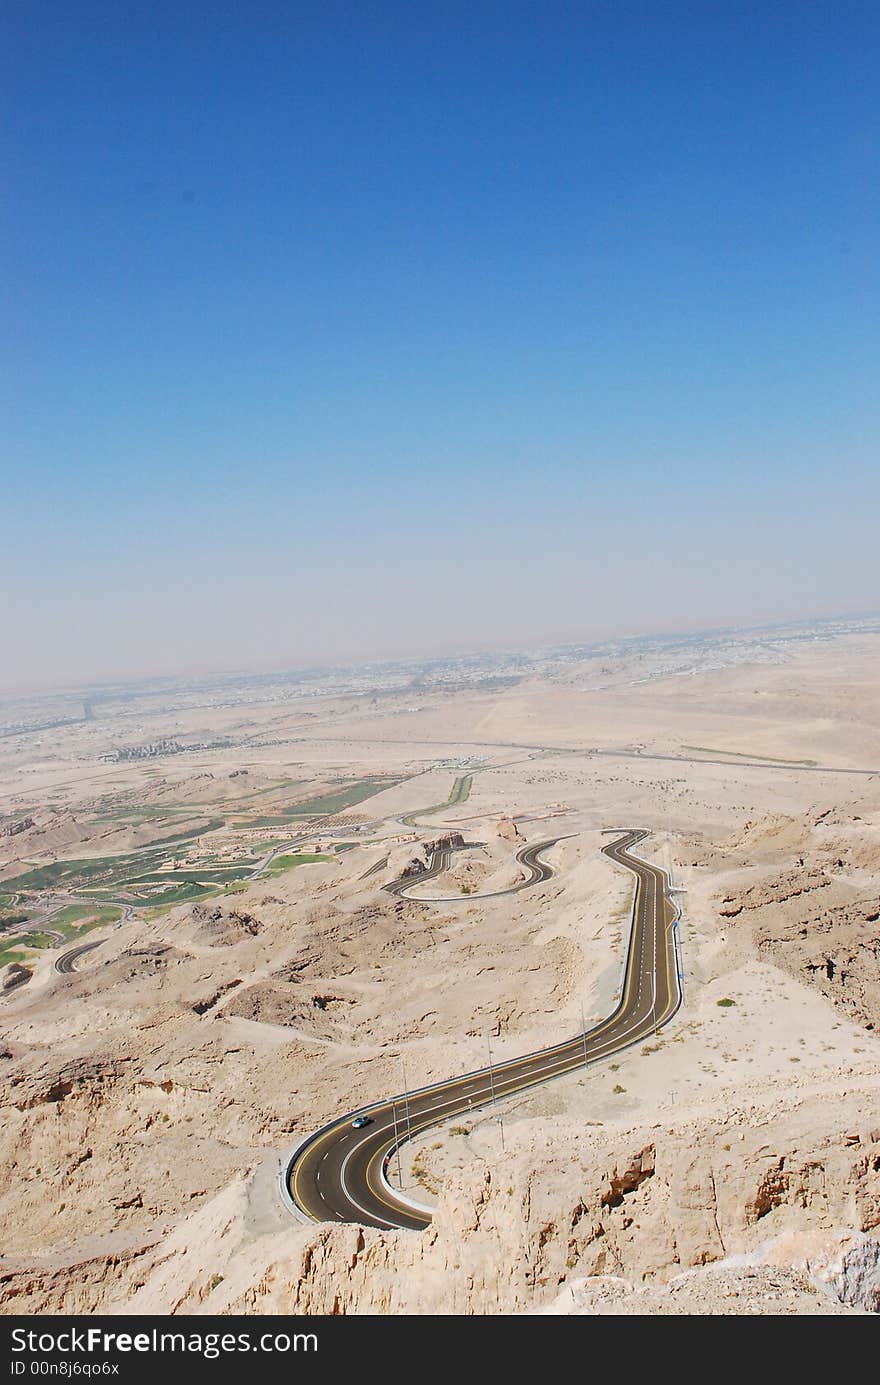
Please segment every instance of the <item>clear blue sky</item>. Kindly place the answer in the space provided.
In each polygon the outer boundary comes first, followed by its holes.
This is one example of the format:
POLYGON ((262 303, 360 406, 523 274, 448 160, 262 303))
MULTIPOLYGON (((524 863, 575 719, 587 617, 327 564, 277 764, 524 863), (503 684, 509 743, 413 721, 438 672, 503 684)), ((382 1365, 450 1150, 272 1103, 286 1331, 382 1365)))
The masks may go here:
POLYGON ((546 641, 877 608, 880 129, 880 10, 875 3, 338 4, 36 3, 7 8, 2 22, 5 210, 2 227, 2 685, 546 641))

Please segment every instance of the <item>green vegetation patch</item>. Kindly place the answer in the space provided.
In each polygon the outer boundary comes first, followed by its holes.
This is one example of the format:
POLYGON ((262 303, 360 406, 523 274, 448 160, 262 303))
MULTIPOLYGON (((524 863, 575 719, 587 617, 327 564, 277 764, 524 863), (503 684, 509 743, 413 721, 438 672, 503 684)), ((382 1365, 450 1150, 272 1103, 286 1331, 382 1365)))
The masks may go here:
POLYGON ((129 883, 135 889, 146 884, 161 885, 179 883, 197 883, 203 881, 222 883, 228 880, 235 880, 253 869, 253 861, 247 861, 218 867, 209 863, 202 867, 195 866, 159 873, 152 871, 131 878, 129 883))
POLYGON ((317 815, 333 815, 357 804, 401 782, 399 779, 374 777, 348 784, 334 791, 300 802, 285 810, 285 814, 290 817, 299 817, 317 815))
MULTIPOLYGON (((56 933, 61 933, 67 940, 74 940, 94 929, 113 923, 122 918, 123 911, 118 905, 98 904, 71 904, 47 919, 46 927, 56 933)), ((33 948, 43 949, 55 945, 55 940, 50 933, 35 930, 24 938, 17 940, 33 948)))
POLYGON ((465 802, 469 797, 474 777, 470 774, 456 777, 447 800, 443 803, 417 810, 403 817, 402 821, 406 826, 417 827, 415 819, 443 811, 451 806, 465 802))
POLYGON ((216 889, 209 886, 204 886, 194 882, 189 882, 151 893, 143 892, 138 897, 144 902, 170 907, 174 905, 192 900, 199 900, 216 893, 216 889))
POLYGON ((456 779, 449 797, 449 804, 463 803, 468 799, 471 791, 473 780, 473 775, 467 774, 456 778, 456 779))
POLYGON ((289 870, 301 865, 333 861, 333 857, 325 854, 303 853, 294 853, 294 854, 279 856, 273 861, 268 869, 267 874, 273 876, 282 874, 289 870))
POLYGON ((27 955, 26 953, 10 947, 8 948, 0 948, 0 967, 4 967, 11 963, 23 963, 27 955))
POLYGON ((250 847, 251 852, 254 859, 250 863, 251 866, 268 853, 280 847, 294 844, 287 838, 271 838, 252 843, 250 847))
POLYGON ((161 847, 190 840, 213 832, 225 826, 225 820, 220 818, 213 818, 197 827, 170 834, 158 839, 150 843, 150 850, 161 847))
POLYGON ((16 941, 17 945, 25 947, 32 950, 41 950, 53 944, 55 940, 51 935, 42 932, 37 931, 17 937, 16 941))
POLYGON ((235 881, 223 885, 201 886, 194 884, 185 884, 163 891, 139 896, 140 901, 148 906, 141 911, 141 917, 151 919, 161 916, 177 905, 188 902, 202 902, 223 896, 239 893, 247 888, 247 883, 243 881, 235 881))
POLYGON ((248 819, 235 820, 230 823, 233 828, 256 828, 260 829, 290 826, 292 810, 285 810, 284 813, 248 819))
POLYGON ((79 880, 87 880, 104 873, 108 872, 108 858, 100 858, 93 860, 57 861, 41 867, 35 867, 8 882, 18 890, 37 891, 60 885, 72 884, 79 880))
POLYGON ((87 924, 89 928, 114 922, 122 917, 123 910, 116 905, 86 903, 88 904, 70 904, 52 916, 49 922, 52 928, 65 933, 73 933, 79 931, 87 924))
POLYGON ((0 909, 0 927, 4 928, 27 922, 31 915, 28 911, 13 909, 0 909))
POLYGON ((735 1005, 736 1003, 733 999, 726 997, 718 1000, 716 1003, 719 1007, 727 1008, 735 1005))
POLYGON ((172 820, 176 816, 186 813, 193 817, 192 805, 164 804, 160 806, 123 807, 107 809, 96 814, 94 821, 100 823, 108 822, 141 825, 151 822, 161 822, 166 819, 172 820))
MULTIPOLYGON (((16 877, 10 883, 16 890, 34 893, 50 889, 60 889, 116 891, 131 884, 139 884, 156 876, 160 868, 174 859, 173 844, 203 834, 199 831, 173 835, 140 851, 100 858, 57 861, 44 866, 36 867, 16 877)), ((252 860, 222 863, 207 860, 204 867, 188 867, 193 875, 241 876, 252 868, 252 860)), ((222 825, 222 820, 214 820, 214 826, 222 825)))

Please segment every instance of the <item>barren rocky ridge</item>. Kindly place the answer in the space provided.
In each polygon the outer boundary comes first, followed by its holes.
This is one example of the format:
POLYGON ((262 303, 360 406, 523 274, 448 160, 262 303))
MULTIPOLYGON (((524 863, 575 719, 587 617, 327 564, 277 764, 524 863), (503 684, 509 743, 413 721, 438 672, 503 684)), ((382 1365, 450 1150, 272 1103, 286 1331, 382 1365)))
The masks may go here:
MULTIPOLYGON (((553 1313, 874 1312, 880 1303, 880 1041, 880 782, 753 766, 595 758, 591 746, 632 743, 634 728, 652 728, 644 745, 668 752, 684 710, 696 724, 687 743, 807 757, 786 678, 842 725, 836 760, 853 755, 853 702, 837 703, 842 660, 870 685, 872 646, 765 668, 626 689, 609 699, 539 682, 483 697, 425 699, 422 712, 365 721, 357 708, 338 713, 346 747, 313 734, 280 769, 296 777, 397 770, 400 782, 339 815, 356 847, 215 899, 135 915, 88 935, 100 944, 60 976, 51 951, 36 963, 31 981, 2 998, 2 1153, 10 1173, 0 1193, 4 1311, 553 1313), (404 1176, 438 1207, 424 1235, 293 1223, 274 1194, 279 1155, 332 1116, 401 1087, 403 1058, 413 1086, 482 1065, 488 1032, 499 1060, 565 1037, 612 1007, 620 979, 631 882, 599 856, 603 828, 625 823, 654 829, 646 850, 682 884, 685 1007, 653 1043, 504 1106, 504 1139, 491 1111, 421 1137, 409 1151, 404 1176), (382 890, 447 825, 471 841, 436 888, 460 903, 396 898, 382 890), (485 749, 468 799, 408 830, 401 816, 443 801, 457 770, 431 766, 431 741, 504 740, 504 749, 485 749), (514 882, 516 845, 558 834, 553 879, 533 891, 484 901, 468 896, 514 882), (771 717, 754 712, 754 686, 773 691, 771 717), (540 752, 568 727, 569 750, 540 752)), ((858 705, 859 763, 880 763, 877 699, 858 705)))

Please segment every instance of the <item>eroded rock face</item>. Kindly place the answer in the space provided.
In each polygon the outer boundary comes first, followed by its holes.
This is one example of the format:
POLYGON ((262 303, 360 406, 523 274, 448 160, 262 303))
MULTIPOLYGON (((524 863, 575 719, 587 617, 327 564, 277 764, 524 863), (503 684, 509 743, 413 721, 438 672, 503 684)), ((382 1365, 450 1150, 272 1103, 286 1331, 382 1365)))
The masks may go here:
POLYGON ((12 962, 6 967, 3 976, 2 986, 4 991, 10 991, 29 982, 33 974, 31 969, 19 963, 12 962))
POLYGON ((471 1314, 527 1311, 551 1303, 566 1282, 583 1294, 597 1277, 621 1276, 630 1294, 641 1284, 650 1285, 651 1311, 686 1311, 664 1303, 664 1294, 699 1300, 698 1267, 715 1265, 708 1298, 753 1296, 750 1311, 759 1311, 762 1294, 774 1303, 804 1301, 808 1311, 825 1311, 823 1297, 866 1311, 876 1311, 880 1271, 880 1243, 868 1230, 828 1233, 828 1226, 880 1225, 880 1144, 851 1144, 830 1128, 814 1148, 767 1151, 744 1113, 735 1129, 746 1132, 745 1149, 734 1155, 723 1146, 730 1131, 710 1126, 658 1135, 656 1142, 624 1147, 608 1160, 609 1147, 592 1149, 582 1140, 569 1152, 580 1167, 580 1194, 573 1199, 562 1191, 566 1171, 560 1147, 545 1149, 545 1165, 537 1171, 529 1159, 511 1157, 501 1170, 475 1174, 464 1189, 445 1189, 432 1227, 418 1237, 343 1226, 322 1228, 308 1237, 294 1265, 274 1264, 231 1305, 238 1311, 315 1313, 396 1312, 471 1314), (795 1237, 781 1266, 772 1248, 786 1234, 795 1237), (798 1243, 810 1226, 827 1249, 817 1255, 815 1241, 798 1243), (740 1268, 728 1271, 731 1256, 740 1268))
POLYGON ((621 1171, 616 1165, 607 1180, 607 1188, 602 1194, 601 1203, 609 1208, 620 1206, 627 1194, 635 1191, 647 1178, 652 1177, 655 1171, 655 1147, 650 1145, 641 1150, 637 1155, 632 1155, 621 1171))
POLYGON ((803 1272, 775 1267, 718 1267, 703 1271, 685 1271, 663 1286, 635 1283, 620 1276, 599 1276, 570 1282, 550 1306, 538 1311, 548 1315, 734 1315, 846 1315, 853 1311, 822 1290, 803 1272))
POLYGON ((12 1092, 11 1105, 22 1111, 37 1106, 61 1102, 76 1092, 85 1102, 101 1102, 122 1076, 128 1059, 123 1058, 118 1060, 86 1059, 65 1064, 57 1074, 51 1073, 28 1081, 14 1076, 11 1083, 12 1092))
POLYGON ((226 1008, 225 1014, 276 1025, 290 1027, 328 1038, 338 1037, 339 1021, 355 1003, 349 998, 326 992, 306 992, 294 979, 277 983, 266 981, 242 990, 226 1008))
POLYGON ((747 888, 739 894, 725 896, 718 913, 723 917, 736 917, 745 911, 761 910, 774 905, 778 905, 829 886, 832 880, 820 869, 798 869, 757 885, 747 888))
POLYGON ((194 904, 192 908, 192 919, 197 926, 193 935, 195 941, 211 945, 230 946, 254 937, 262 930, 262 922, 253 915, 242 911, 215 906, 194 904))
POLYGON ((832 1286, 841 1302, 858 1307, 872 1313, 880 1313, 880 1240, 864 1237, 853 1241, 843 1249, 837 1274, 832 1280, 832 1286))
MULTIPOLYGON (((501 1035, 524 1050, 557 1034, 568 996, 580 994, 584 907, 572 907, 571 936, 561 936, 559 906, 504 902, 503 932, 486 942, 487 905, 457 914, 363 892, 298 901, 255 892, 253 904, 200 906, 107 938, 95 964, 57 987, 51 1025, 28 993, 7 1000, 13 1055, 1 1064, 0 1154, 11 1173, 0 1199, 8 1255, 1 1265, 7 1304, 30 1311, 495 1313, 550 1311, 566 1293, 570 1311, 677 1311, 712 1303, 716 1311, 861 1311, 874 1305, 875 1244, 880 1238, 880 1079, 868 1036, 854 1031, 858 1057, 814 1054, 806 1082, 801 1067, 746 1052, 744 1021, 733 1040, 720 1030, 756 999, 739 987, 735 1010, 716 1011, 714 993, 699 990, 724 974, 717 937, 727 935, 772 992, 826 1013, 829 1032, 846 1029, 827 1006, 754 957, 777 960, 768 940, 811 917, 864 900, 867 884, 836 873, 831 864, 775 865, 766 900, 758 903, 753 862, 748 867, 749 906, 720 917, 709 901, 737 893, 731 875, 705 886, 706 959, 689 995, 691 1007, 618 1088, 608 1073, 544 1091, 532 1106, 512 1104, 507 1150, 497 1158, 490 1143, 440 1168, 438 1215, 423 1235, 340 1226, 264 1228, 269 1200, 254 1212, 246 1193, 253 1170, 283 1148, 323 1121, 391 1090, 400 1082, 398 1043, 410 1040, 423 1056, 437 1040, 432 1081, 465 1069, 468 1054, 439 1047, 452 1013, 456 1034, 501 1035), (744 1066, 692 1082, 729 1048, 744 1066), (669 1085, 691 1081, 685 1102, 669 1106, 669 1085)), ((432 1142, 446 1137, 434 1131, 425 1145, 426 1169, 434 1177, 432 1142)), ((593 913, 611 913, 604 895, 593 913)))
POLYGON ((0 838, 11 838, 22 833, 27 831, 35 826, 35 819, 31 816, 27 816, 1 828, 0 829, 0 838))
POLYGON ((0 1300, 4 1314, 91 1314, 99 1311, 108 1298, 121 1290, 135 1292, 149 1268, 161 1238, 159 1230, 153 1234, 132 1241, 120 1235, 116 1245, 91 1254, 84 1247, 82 1255, 69 1258, 53 1257, 39 1261, 6 1259, 0 1270, 0 1300))
MULTIPOLYGON (((748 925, 758 953, 826 995, 846 1016, 871 1029, 880 1022, 880 895, 864 895, 853 886, 820 869, 807 867, 801 858, 800 866, 738 892, 725 895, 717 906, 720 918, 748 925)), ((831 862, 832 867, 845 866, 843 857, 831 862)))
MULTIPOLYGON (((149 1075, 140 1056, 120 1053, 53 1066, 18 1060, 6 1085, 2 1119, 20 1216, 44 1203, 51 1184, 54 1204, 89 1213, 94 1236, 47 1254, 44 1232, 2 1264, 5 1311, 108 1312, 235 1312, 480 1314, 551 1309, 568 1285, 567 1311, 625 1311, 625 1301, 657 1313, 714 1303, 713 1311, 833 1311, 838 1302, 858 1311, 876 1311, 880 1214, 880 1126, 863 1117, 877 1105, 876 1077, 818 1108, 811 1096, 684 1119, 677 1126, 586 1127, 573 1119, 524 1118, 512 1124, 508 1151, 489 1164, 477 1160, 443 1184, 434 1224, 419 1236, 343 1225, 254 1231, 243 1189, 254 1163, 280 1142, 277 1111, 267 1135, 250 1126, 251 1148, 234 1148, 251 1117, 223 1045, 222 1026, 196 1017, 210 1040, 198 1055, 197 1075, 191 1050, 149 1075), (147 1130, 152 1159, 143 1159, 147 1130)), ((333 1024, 340 993, 301 981, 285 983, 296 1004, 318 1024, 333 1024)), ((278 1049, 266 1056, 266 1075, 278 1083, 278 1049)), ((288 1114, 297 1108, 288 1092, 281 1103, 288 1114)))

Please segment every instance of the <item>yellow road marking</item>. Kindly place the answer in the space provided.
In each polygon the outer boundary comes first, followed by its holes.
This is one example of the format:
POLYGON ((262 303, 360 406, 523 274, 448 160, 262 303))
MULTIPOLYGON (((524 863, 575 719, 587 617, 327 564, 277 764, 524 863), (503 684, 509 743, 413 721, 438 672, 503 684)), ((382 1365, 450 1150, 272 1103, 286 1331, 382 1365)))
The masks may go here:
MULTIPOLYGON (((632 909, 633 924, 627 958, 627 973, 622 999, 612 1014, 586 1035, 591 1039, 597 1038, 622 1017, 626 1009, 631 990, 635 967, 635 950, 638 939, 639 911, 643 876, 635 870, 636 885, 632 909)), ((532 1055, 508 1060, 494 1068, 495 1074, 502 1073, 531 1057, 555 1056, 564 1064, 567 1049, 572 1048, 570 1067, 554 1072, 553 1076, 565 1075, 581 1066, 580 1052, 575 1058, 575 1046, 582 1042, 582 1035, 532 1055)), ((305 1206, 299 1199, 298 1181, 306 1159, 311 1158, 326 1141, 337 1135, 343 1127, 344 1118, 332 1125, 309 1146, 299 1161, 293 1173, 293 1196, 300 1206, 305 1206)), ((376 1163, 395 1147, 392 1140, 383 1144, 369 1160, 365 1173, 368 1190, 381 1204, 400 1214, 401 1204, 389 1202, 371 1181, 370 1174, 376 1163)), ((672 949, 670 945, 671 926, 667 924, 667 898, 665 883, 662 899, 664 920, 663 933, 666 952, 666 971, 667 987, 666 1010, 670 1007, 672 1000, 671 973, 672 949)), ((522 1074, 521 1080, 511 1079, 503 1095, 507 1097, 547 1080, 547 1073, 522 1074)), ((424 1090, 423 1095, 441 1094, 487 1073, 485 1069, 448 1080, 424 1090)), ((415 1134, 457 1114, 450 1111, 446 1117, 432 1117, 416 1125, 415 1134)), ((392 1113, 397 1102, 397 1098, 373 1107, 376 1117, 392 1113)), ((646 862, 640 862, 651 874, 656 896, 658 875, 666 876, 661 869, 646 862)), ((622 848, 625 852, 642 838, 638 837, 622 848)), ((657 968, 655 927, 654 973, 657 968)), ((627 864, 609 855, 616 864, 627 864)), ((604 1057, 610 1057, 615 1050, 611 1049, 604 1057)), ((663 1020, 655 1021, 658 1027, 666 1017, 664 1012, 663 1020)))

